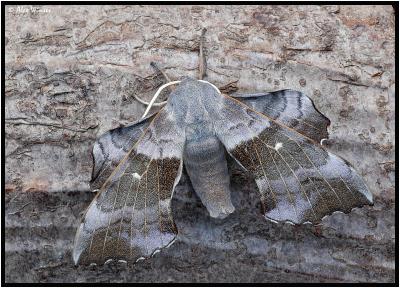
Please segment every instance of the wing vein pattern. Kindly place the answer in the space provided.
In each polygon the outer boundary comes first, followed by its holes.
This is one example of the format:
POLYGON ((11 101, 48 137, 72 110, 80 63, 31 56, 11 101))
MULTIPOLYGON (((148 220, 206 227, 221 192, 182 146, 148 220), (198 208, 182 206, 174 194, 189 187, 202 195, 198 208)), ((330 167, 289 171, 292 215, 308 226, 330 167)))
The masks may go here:
MULTIPOLYGON (((90 205, 79 228, 75 239, 73 257, 76 263, 93 263, 104 264, 108 259, 121 260, 133 262, 142 257, 146 258, 151 256, 154 251, 162 249, 175 239, 177 232, 171 213, 170 204, 175 183, 181 176, 182 157, 185 138, 183 129, 177 124, 173 113, 165 106, 151 120, 143 131, 141 135, 125 155, 112 155, 98 159, 106 159, 110 158, 119 159, 119 162, 101 187, 98 193, 90 205)), ((118 139, 116 145, 123 146, 125 142, 118 142, 121 138, 113 138, 118 139)), ((111 144, 103 139, 105 143, 111 144)), ((112 152, 113 148, 107 150, 112 152)))
MULTIPOLYGON (((289 123, 280 123, 279 115, 272 117, 267 114, 268 109, 255 109, 254 101, 252 106, 241 98, 236 99, 225 95, 221 108, 222 112, 215 124, 215 133, 224 145, 230 155, 253 175, 260 191, 265 217, 278 221, 289 221, 295 223, 302 223, 307 222, 318 223, 324 216, 336 211, 348 212, 354 207, 358 207, 372 202, 372 195, 360 177, 351 165, 337 156, 325 150, 318 142, 324 135, 310 134, 309 130, 304 133, 304 126, 298 127, 289 123), (259 159, 256 164, 252 159, 254 158, 259 159)), ((323 116, 316 116, 316 110, 308 112, 300 105, 302 109, 302 115, 312 114, 316 119, 324 119, 322 127, 327 126, 328 120, 323 116)), ((284 113, 286 119, 291 118, 284 113)))
POLYGON ((264 114, 273 119, 286 126, 294 129, 298 131, 302 134, 318 142, 322 139, 328 138, 327 128, 330 124, 329 118, 327 118, 316 109, 312 100, 301 92, 288 89, 273 92, 265 93, 239 94, 232 96, 237 100, 245 104, 254 110, 264 114))

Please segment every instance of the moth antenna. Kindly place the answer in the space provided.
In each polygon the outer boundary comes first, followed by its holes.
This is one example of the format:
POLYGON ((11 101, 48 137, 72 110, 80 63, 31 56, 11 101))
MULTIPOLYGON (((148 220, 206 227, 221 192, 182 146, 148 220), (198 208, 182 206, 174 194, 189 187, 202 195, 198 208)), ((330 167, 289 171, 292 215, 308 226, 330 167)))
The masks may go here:
MULTIPOLYGON (((139 96, 134 95, 134 98, 139 102, 147 106, 151 103, 145 101, 138 97, 139 96)), ((158 102, 153 104, 154 107, 157 107, 165 105, 167 102, 168 101, 164 101, 162 102, 158 102)))
MULTIPOLYGON (((171 81, 170 77, 166 74, 164 70, 162 70, 156 62, 152 61, 151 60, 150 64, 157 73, 157 74, 161 74, 164 78, 165 79, 165 83, 171 82, 171 81)), ((169 93, 173 92, 172 91, 169 86, 167 89, 168 94, 169 93)), ((160 106, 158 105, 153 105, 156 106, 160 106)), ((163 103, 165 102, 160 102, 163 103)))
MULTIPOLYGON (((170 78, 168 76, 156 63, 152 61, 150 64, 156 71, 157 73, 162 75, 166 81, 167 82, 171 82, 170 78)), ((139 102, 147 106, 151 104, 150 103, 145 101, 138 97, 139 96, 134 95, 134 98, 139 102)), ((155 103, 151 106, 158 107, 165 105, 167 102, 167 101, 163 101, 161 102, 155 103)), ((170 91, 169 87, 168 90, 170 91)))
POLYGON ((213 84, 207 81, 203 80, 198 80, 198 81, 209 84, 210 85, 220 94, 222 94, 218 87, 217 87, 213 84))
MULTIPOLYGON (((145 105, 147 105, 147 107, 144 113, 141 118, 142 119, 146 117, 152 106, 157 107, 165 105, 168 102, 166 101, 155 103, 155 102, 158 97, 163 89, 171 85, 177 84, 181 82, 182 81, 171 81, 173 82, 169 82, 161 86, 157 91, 153 97, 150 102, 147 102, 134 95, 134 98, 141 103, 145 105)), ((206 83, 210 85, 220 94, 221 94, 220 90, 213 84, 207 81, 203 80, 198 80, 201 82, 206 83)))
POLYGON ((149 112, 151 108, 154 104, 156 100, 160 94, 163 89, 171 85, 177 84, 181 82, 182 81, 174 81, 167 83, 163 85, 160 87, 159 88, 151 100, 146 109, 144 113, 141 118, 142 119, 146 117, 146 116, 149 112))
POLYGON ((207 64, 206 61, 204 53, 204 46, 205 38, 205 34, 207 30, 208 29, 204 28, 203 27, 200 39, 199 56, 199 79, 202 80, 206 75, 207 64))

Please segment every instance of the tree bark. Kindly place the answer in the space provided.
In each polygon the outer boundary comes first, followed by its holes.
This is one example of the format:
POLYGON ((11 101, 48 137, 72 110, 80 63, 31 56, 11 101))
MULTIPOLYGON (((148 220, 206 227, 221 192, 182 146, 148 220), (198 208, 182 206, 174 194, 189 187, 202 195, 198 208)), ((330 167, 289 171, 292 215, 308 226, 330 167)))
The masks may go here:
POLYGON ((395 282, 395 172, 395 114, 395 16, 392 6, 212 6, 46 6, 6 5, 5 10, 5 157, 5 282, 321 282, 395 282), (179 234, 176 243, 149 260, 130 266, 119 263, 97 267, 73 266, 71 254, 74 236, 81 214, 95 195, 88 189, 92 166, 91 148, 96 138, 107 130, 139 119, 146 107, 134 99, 136 95, 148 101, 165 79, 149 65, 155 61, 173 81, 187 76, 198 77, 198 50, 202 28, 207 28, 204 45, 207 62, 206 80, 229 91, 250 92, 272 91, 289 88, 301 91, 312 98, 317 108, 332 121, 327 149, 351 162, 364 178, 375 198, 375 206, 354 209, 350 214, 334 214, 324 219, 321 226, 278 224, 265 221, 260 213, 260 203, 254 181, 231 163, 234 214, 223 220, 211 219, 194 193, 187 178, 182 179, 176 190, 172 206, 179 234))

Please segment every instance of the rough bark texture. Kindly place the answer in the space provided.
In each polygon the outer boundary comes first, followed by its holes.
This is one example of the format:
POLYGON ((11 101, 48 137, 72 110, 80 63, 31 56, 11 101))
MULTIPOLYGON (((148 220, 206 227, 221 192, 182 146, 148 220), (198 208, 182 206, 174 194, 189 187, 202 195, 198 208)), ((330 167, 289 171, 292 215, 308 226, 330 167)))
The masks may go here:
POLYGON ((6 6, 6 59, 5 130, 6 134, 5 197, 5 268, 6 282, 273 282, 391 282, 395 281, 394 182, 394 126, 395 75, 394 52, 394 12, 392 6, 209 6, 37 6, 41 11, 32 12, 29 6, 6 6), (203 26, 208 29, 206 34, 207 80, 228 91, 272 91, 287 88, 299 90, 310 96, 318 107, 331 121, 328 149, 350 161, 363 176, 375 197, 375 206, 354 209, 350 214, 334 214, 325 218, 321 226, 276 224, 265 221, 260 213, 260 203, 254 181, 231 163, 233 199, 236 210, 232 216, 218 221, 210 218, 185 177, 177 188, 173 202, 174 215, 180 233, 174 245, 148 260, 129 267, 123 264, 111 264, 100 267, 74 267, 71 252, 74 236, 81 214, 94 196, 88 185, 92 167, 91 148, 97 136, 110 129, 140 118, 145 108, 132 97, 136 94, 148 100, 164 79, 149 66, 151 61, 157 62, 174 81, 188 75, 198 76, 198 42, 203 26))

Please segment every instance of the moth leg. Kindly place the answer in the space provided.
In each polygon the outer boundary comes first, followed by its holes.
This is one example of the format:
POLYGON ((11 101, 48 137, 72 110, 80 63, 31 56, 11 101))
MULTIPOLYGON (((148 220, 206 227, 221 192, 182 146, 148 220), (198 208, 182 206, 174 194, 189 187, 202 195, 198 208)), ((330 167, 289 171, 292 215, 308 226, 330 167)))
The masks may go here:
POLYGON ((166 83, 171 82, 171 80, 167 74, 154 62, 153 61, 149 64, 156 70, 156 72, 162 75, 165 79, 166 83))

